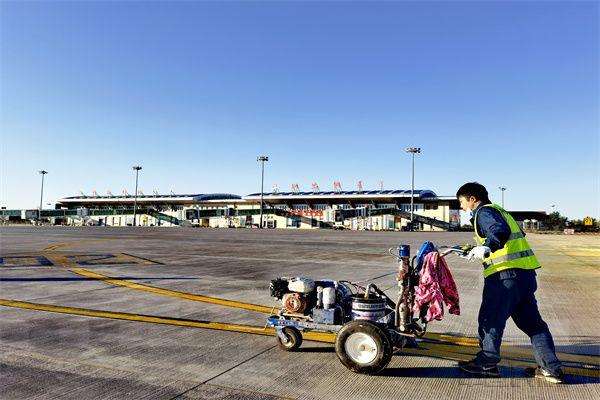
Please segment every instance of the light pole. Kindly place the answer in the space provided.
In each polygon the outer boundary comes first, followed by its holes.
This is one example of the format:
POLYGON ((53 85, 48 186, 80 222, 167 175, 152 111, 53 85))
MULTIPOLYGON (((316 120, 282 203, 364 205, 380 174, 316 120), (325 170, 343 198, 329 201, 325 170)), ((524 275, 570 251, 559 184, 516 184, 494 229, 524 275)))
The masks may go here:
POLYGON ((414 211, 414 181, 415 159, 415 154, 421 152, 421 148, 415 147, 410 147, 406 149, 407 154, 408 153, 412 153, 412 175, 411 196, 411 231, 413 227, 414 211))
POLYGON ((42 176, 41 186, 40 203, 38 216, 38 220, 41 224, 41 217, 43 200, 43 196, 44 180, 44 176, 49 173, 48 172, 44 170, 40 170, 39 172, 42 176))
POLYGON ((262 229, 263 227, 263 207, 264 185, 264 163, 269 160, 268 156, 259 156, 256 160, 261 162, 261 188, 260 209, 260 223, 259 228, 262 229))
POLYGON ((138 185, 138 178, 139 172, 142 168, 143 167, 137 165, 132 167, 136 172, 136 180, 134 198, 134 213, 133 222, 132 226, 136 226, 137 203, 138 185))
POLYGON ((503 210, 504 208, 504 193, 506 189, 506 187, 504 187, 500 186, 499 188, 501 191, 501 203, 503 210))

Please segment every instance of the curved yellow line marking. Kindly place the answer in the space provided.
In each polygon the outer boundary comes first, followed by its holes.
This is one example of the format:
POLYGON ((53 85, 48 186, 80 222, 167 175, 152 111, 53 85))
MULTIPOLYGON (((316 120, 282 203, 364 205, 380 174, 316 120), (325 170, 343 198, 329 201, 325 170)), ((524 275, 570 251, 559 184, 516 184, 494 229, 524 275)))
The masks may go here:
MULTIPOLYGON (((123 320, 173 325, 200 328, 245 333, 274 336, 274 329, 254 326, 211 322, 206 322, 164 317, 149 316, 129 313, 104 311, 98 310, 59 306, 41 304, 19 301, 0 299, 0 306, 51 312, 75 315, 123 320)), ((305 332, 302 337, 308 340, 334 343, 335 339, 335 334, 312 332, 305 332)))
MULTIPOLYGON (((68 270, 82 276, 100 280, 115 285, 127 287, 135 290, 139 290, 196 301, 271 314, 280 310, 277 308, 271 308, 259 305, 186 293, 131 282, 117 278, 106 276, 98 273, 83 269, 70 269, 68 270)), ((472 351, 467 352, 470 355, 474 355, 479 349, 479 344, 478 339, 466 337, 452 336, 444 334, 428 332, 423 338, 431 342, 423 343, 426 347, 434 346, 438 349, 443 349, 446 351, 455 352, 457 346, 462 347, 461 351, 455 354, 465 354, 465 347, 470 347, 472 351)), ((567 362, 585 363, 593 365, 598 365, 598 358, 593 356, 580 355, 567 353, 557 353, 561 360, 567 362)), ((502 355, 506 357, 515 358, 531 358, 532 354, 529 350, 516 348, 504 345, 502 349, 502 355)))
POLYGON ((56 245, 50 246, 44 249, 44 250, 49 251, 54 251, 60 248, 61 248, 73 245, 74 244, 78 242, 67 242, 65 243, 61 243, 56 245))
POLYGON ((243 309, 266 313, 278 312, 278 309, 273 307, 268 307, 247 303, 210 297, 175 291, 132 282, 116 278, 110 277, 84 269, 70 269, 70 271, 79 275, 103 281, 112 284, 127 287, 132 289, 150 292, 158 294, 176 297, 196 301, 243 309))
POLYGON ((47 251, 54 251, 61 248, 70 246, 81 243, 98 242, 102 241, 111 240, 112 239, 106 238, 102 239, 87 239, 69 242, 66 242, 50 246, 45 248, 44 250, 47 251))
MULTIPOLYGON (((254 334, 269 336, 274 336, 274 329, 244 325, 196 321, 164 317, 149 316, 119 312, 112 312, 41 304, 19 301, 0 299, 0 306, 68 314, 75 315, 142 322, 181 326, 254 334)), ((470 358, 475 349, 467 348, 467 353, 452 351, 455 347, 433 343, 427 343, 427 352, 422 349, 402 349, 401 353, 419 355, 424 355, 452 360, 465 360, 470 358)), ((305 340, 329 343, 335 343, 335 334, 314 332, 303 332, 302 335, 305 340)), ((600 373, 597 369, 591 369, 571 367, 564 367, 563 370, 567 373, 582 376, 598 378, 600 373)), ((521 360, 502 360, 500 365, 513 367, 515 366, 522 367, 536 365, 533 361, 528 362, 521 360)))

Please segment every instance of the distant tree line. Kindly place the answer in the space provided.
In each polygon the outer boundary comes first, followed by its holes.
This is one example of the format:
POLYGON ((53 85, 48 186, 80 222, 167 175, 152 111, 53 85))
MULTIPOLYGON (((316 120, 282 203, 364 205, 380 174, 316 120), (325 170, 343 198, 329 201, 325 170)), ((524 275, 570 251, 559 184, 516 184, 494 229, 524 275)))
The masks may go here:
MULTIPOLYGON (((576 219, 570 220, 566 217, 561 215, 558 211, 554 211, 541 221, 540 230, 546 230, 561 231, 565 229, 573 229, 577 232, 600 232, 600 222, 595 218, 591 218, 592 224, 587 226, 584 219, 576 219)), ((469 223, 461 226, 460 230, 465 231, 471 231, 473 228, 469 223)))
POLYGON ((600 225, 598 220, 591 217, 592 223, 591 225, 586 225, 584 219, 576 219, 570 220, 566 217, 561 215, 558 211, 556 211, 549 214, 547 218, 542 223, 548 228, 554 230, 562 230, 566 228, 573 229, 577 232, 600 232, 600 225))

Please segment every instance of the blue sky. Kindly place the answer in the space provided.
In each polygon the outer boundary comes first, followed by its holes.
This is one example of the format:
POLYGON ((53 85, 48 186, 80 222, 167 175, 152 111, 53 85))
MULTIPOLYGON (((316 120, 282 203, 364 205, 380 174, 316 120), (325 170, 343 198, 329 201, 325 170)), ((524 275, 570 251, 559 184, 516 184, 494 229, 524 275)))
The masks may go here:
POLYGON ((10 208, 35 207, 39 203, 40 169, 46 169, 45 203, 78 193, 135 191, 133 165, 141 163, 140 188, 145 191, 188 193, 228 192, 243 195, 260 190, 260 168, 255 156, 268 154, 265 187, 277 183, 285 191, 295 182, 308 191, 312 181, 329 190, 337 179, 344 189, 354 189, 360 179, 366 188, 377 188, 381 179, 387 189, 410 189, 410 158, 404 151, 407 146, 420 146, 423 152, 417 159, 416 186, 451 196, 463 182, 476 180, 484 184, 499 203, 499 185, 507 187, 505 204, 509 210, 549 210, 552 204, 567 217, 599 216, 599 159, 598 2, 193 2, 1 2, 1 205, 10 208))

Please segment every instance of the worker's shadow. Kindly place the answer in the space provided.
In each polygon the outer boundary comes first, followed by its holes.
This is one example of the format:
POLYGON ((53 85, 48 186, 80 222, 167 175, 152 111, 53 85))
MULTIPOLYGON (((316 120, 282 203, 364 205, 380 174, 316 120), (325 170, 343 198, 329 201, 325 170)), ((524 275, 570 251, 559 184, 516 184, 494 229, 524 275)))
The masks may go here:
MULTIPOLYGON (((560 353, 564 353, 576 355, 600 357, 600 338, 596 337, 589 337, 588 341, 581 342, 564 345, 556 345, 556 351, 560 353)), ((560 354, 559 357, 560 360, 560 354)))
POLYGON ((388 367, 378 374, 379 376, 414 378, 469 378, 469 376, 463 372, 457 367, 414 367, 398 368, 388 367))
MULTIPOLYGON (((451 367, 423 367, 387 368, 377 375, 391 377, 416 378, 437 378, 460 379, 482 379, 482 377, 468 374, 462 371, 458 367, 449 366, 451 367)), ((512 381, 515 385, 519 385, 517 382, 522 379, 530 384, 543 386, 551 384, 538 379, 527 377, 524 372, 523 368, 499 367, 501 376, 497 378, 484 378, 490 381, 489 384, 494 385, 493 381, 512 379, 519 379, 516 381, 512 381)), ((600 383, 600 378, 579 375, 565 374, 565 383, 569 385, 590 384, 596 384, 600 383)))
MULTIPOLYGON (((450 366, 446 367, 415 367, 397 368, 389 367, 384 370, 378 375, 392 377, 417 378, 438 378, 461 379, 482 379, 482 377, 465 373, 456 366, 450 366)), ((483 378, 490 381, 489 384, 494 385, 494 381, 510 379, 519 379, 516 381, 512 381, 515 385, 519 385, 517 382, 522 379, 532 385, 553 385, 539 379, 531 378, 526 376, 523 368, 516 368, 504 366, 500 366, 499 369, 501 376, 497 378, 483 378)), ((600 378, 573 374, 565 374, 565 383, 569 385, 590 384, 596 384, 600 383, 600 378)))
MULTIPOLYGON (((456 366, 418 367, 411 366, 403 367, 388 367, 382 371, 377 375, 388 377, 421 378, 438 378, 461 379, 483 379, 479 376, 471 375, 462 371, 456 366)), ((523 367, 499 366, 501 378, 488 378, 490 381, 490 385, 494 385, 493 381, 508 379, 526 379, 534 385, 552 385, 539 379, 527 378, 523 367)), ((600 374, 598 377, 570 374, 565 374, 566 383, 570 385, 585 384, 596 384, 600 383, 600 374)), ((317 346, 305 347, 303 346, 296 351, 300 353, 335 353, 335 348, 332 346, 317 346)), ((430 357, 426 355, 417 355, 411 354, 410 357, 430 357)), ((402 353, 398 353, 394 357, 402 357, 402 353)))

